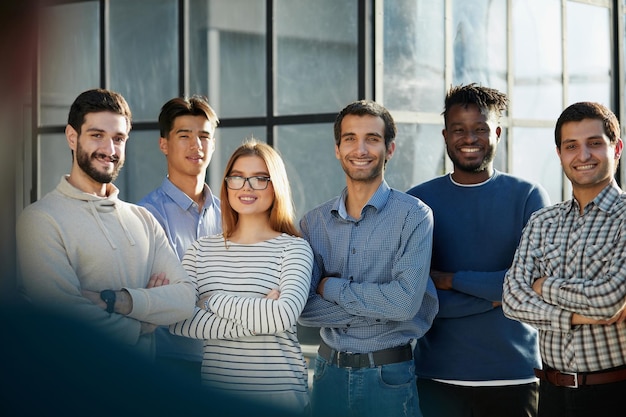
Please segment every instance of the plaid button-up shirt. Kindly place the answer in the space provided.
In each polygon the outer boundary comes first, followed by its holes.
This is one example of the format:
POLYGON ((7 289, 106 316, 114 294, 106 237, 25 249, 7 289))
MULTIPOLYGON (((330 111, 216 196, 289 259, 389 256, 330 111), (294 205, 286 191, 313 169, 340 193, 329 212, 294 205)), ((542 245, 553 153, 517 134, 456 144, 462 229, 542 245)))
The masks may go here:
POLYGON ((511 268, 505 278, 503 300, 504 311, 507 316, 527 323, 539 329, 540 352, 543 360, 550 367, 567 372, 588 372, 606 369, 626 364, 626 323, 607 325, 572 325, 571 320, 573 313, 596 319, 609 319, 626 303, 626 195, 613 181, 587 205, 581 215, 578 203, 573 199, 536 212, 529 221, 524 231, 511 268), (542 286, 542 296, 538 295, 532 288, 533 281, 542 277, 547 277, 542 286))

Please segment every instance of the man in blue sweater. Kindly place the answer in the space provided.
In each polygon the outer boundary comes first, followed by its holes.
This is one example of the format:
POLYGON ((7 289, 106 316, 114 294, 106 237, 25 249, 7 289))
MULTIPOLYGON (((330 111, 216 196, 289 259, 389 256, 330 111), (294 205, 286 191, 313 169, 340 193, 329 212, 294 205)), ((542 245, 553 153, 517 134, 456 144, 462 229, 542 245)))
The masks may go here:
POLYGON ((540 364, 536 331, 527 325, 505 318, 501 306, 503 280, 512 260, 524 226, 533 212, 549 204, 547 193, 540 186, 495 170, 493 162, 501 133, 500 118, 507 105, 507 96, 497 90, 472 84, 452 88, 446 96, 444 113, 445 128, 442 132, 448 154, 453 163, 453 172, 412 188, 408 193, 419 198, 432 208, 434 216, 434 231, 431 275, 438 292, 440 308, 431 328, 417 343, 415 354, 417 381, 421 409, 424 416, 535 416, 537 411, 538 385, 532 369, 540 364))

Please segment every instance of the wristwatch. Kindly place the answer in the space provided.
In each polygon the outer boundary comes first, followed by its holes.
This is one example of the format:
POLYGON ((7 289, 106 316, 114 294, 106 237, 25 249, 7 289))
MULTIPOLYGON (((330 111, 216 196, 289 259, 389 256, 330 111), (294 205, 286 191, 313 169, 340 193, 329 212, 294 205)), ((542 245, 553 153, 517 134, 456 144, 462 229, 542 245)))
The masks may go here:
POLYGON ((106 311, 109 313, 113 313, 116 299, 116 295, 115 291, 108 289, 100 292, 100 298, 105 302, 107 306, 106 311))

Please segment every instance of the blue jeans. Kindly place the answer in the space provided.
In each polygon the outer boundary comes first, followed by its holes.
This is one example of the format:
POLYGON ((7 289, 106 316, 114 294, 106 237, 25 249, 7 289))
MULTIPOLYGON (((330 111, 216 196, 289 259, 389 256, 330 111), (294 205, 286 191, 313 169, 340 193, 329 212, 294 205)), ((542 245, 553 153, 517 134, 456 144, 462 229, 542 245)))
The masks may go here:
POLYGON ((332 417, 336 416, 373 417, 422 417, 419 407, 419 403, 415 380, 414 364, 413 360, 370 368, 341 368, 328 364, 326 360, 318 355, 315 365, 314 378, 311 397, 313 416, 323 416, 332 417))

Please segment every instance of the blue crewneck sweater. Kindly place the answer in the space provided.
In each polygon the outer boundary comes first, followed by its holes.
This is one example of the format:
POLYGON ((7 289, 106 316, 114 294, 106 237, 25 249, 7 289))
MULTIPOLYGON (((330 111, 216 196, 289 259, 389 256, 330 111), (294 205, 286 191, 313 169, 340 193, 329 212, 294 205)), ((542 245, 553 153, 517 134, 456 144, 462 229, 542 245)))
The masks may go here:
POLYGON ((470 186, 455 184, 448 175, 436 178, 412 188, 408 193, 419 198, 432 208, 434 216, 433 254, 431 269, 454 273, 453 290, 438 290, 440 308, 431 328, 417 343, 415 351, 416 373, 421 378, 473 381, 511 380, 533 378, 533 367, 539 367, 540 359, 538 351, 536 330, 525 324, 506 318, 501 307, 493 307, 493 301, 502 301, 502 287, 505 274, 511 263, 524 226, 533 212, 549 204, 548 195, 542 187, 513 176, 496 171, 487 182, 470 186))

